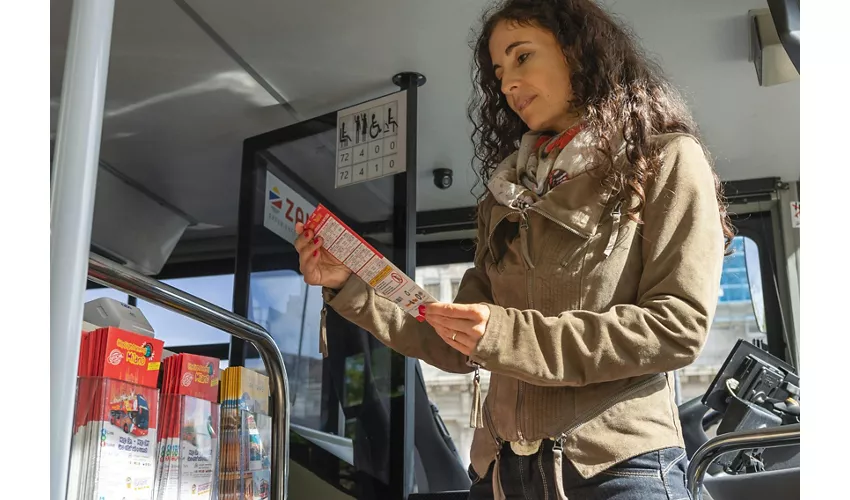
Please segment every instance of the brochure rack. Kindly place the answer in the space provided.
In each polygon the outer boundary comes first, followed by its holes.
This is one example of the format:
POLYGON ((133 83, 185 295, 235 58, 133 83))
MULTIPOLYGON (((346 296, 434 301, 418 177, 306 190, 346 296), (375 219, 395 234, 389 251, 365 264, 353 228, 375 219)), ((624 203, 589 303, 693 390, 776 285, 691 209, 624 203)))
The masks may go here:
POLYGON ((157 433, 158 429, 157 414, 159 392, 156 388, 111 378, 99 377, 79 377, 77 384, 77 398, 72 445, 68 494, 68 500, 82 500, 123 497, 129 500, 152 500, 155 469, 157 433))
POLYGON ((281 353, 270 334, 260 326, 210 303, 168 285, 135 272, 100 256, 90 255, 89 260, 88 277, 92 281, 142 299, 226 332, 233 336, 252 343, 261 355, 267 371, 271 396, 270 420, 271 434, 270 460, 274 465, 269 472, 271 500, 283 500, 287 498, 289 471, 289 442, 290 410, 288 381, 281 353))
POLYGON ((268 494, 270 473, 274 465, 269 454, 269 448, 272 423, 268 413, 268 382, 266 376, 241 367, 230 367, 223 373, 221 394, 222 416, 221 422, 222 452, 220 456, 219 493, 219 500, 234 500, 267 498, 268 494))
POLYGON ((218 498, 218 450, 220 445, 219 416, 220 407, 216 403, 192 396, 173 394, 163 394, 161 400, 162 413, 161 426, 163 426, 158 444, 157 472, 155 486, 155 500, 209 500, 218 498))

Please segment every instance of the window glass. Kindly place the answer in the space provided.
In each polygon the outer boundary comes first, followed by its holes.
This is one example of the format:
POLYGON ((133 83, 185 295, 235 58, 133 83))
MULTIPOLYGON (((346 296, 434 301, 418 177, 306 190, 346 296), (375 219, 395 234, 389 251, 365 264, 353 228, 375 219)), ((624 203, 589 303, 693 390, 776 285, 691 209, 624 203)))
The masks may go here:
MULTIPOLYGON (((230 343, 231 335, 195 320, 139 299, 138 306, 153 328, 156 338, 163 339, 166 348, 180 346, 226 343, 230 343)), ((187 293, 195 296, 229 311, 232 309, 233 282, 233 274, 228 275, 182 278, 162 281, 167 284, 187 293)))
MULTIPOLYGON (((266 329, 275 340, 282 354, 289 381, 290 399, 292 416, 291 421, 295 424, 315 429, 321 429, 323 359, 319 349, 319 329, 323 301, 320 287, 306 285, 301 274, 291 270, 253 272, 251 279, 249 319, 266 329)), ((248 368, 266 372, 260 358, 251 358, 245 361, 248 368)))
MULTIPOLYGON (((469 467, 469 455, 474 429, 469 427, 469 413, 472 403, 472 374, 455 374, 446 372, 420 361, 427 394, 431 402, 439 409, 439 413, 465 467, 469 467)), ((416 268, 416 281, 424 287, 429 286, 435 287, 436 293, 426 288, 437 299, 442 302, 453 302, 464 273, 473 266, 472 262, 435 266, 425 266, 416 268)), ((487 370, 481 370, 482 398, 489 387, 490 374, 487 370)))

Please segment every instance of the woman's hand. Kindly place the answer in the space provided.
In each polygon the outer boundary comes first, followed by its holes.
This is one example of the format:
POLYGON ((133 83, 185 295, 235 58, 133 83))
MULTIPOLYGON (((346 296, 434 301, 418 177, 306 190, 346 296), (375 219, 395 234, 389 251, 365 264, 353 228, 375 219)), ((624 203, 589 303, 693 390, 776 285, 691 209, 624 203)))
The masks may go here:
POLYGON ((300 270, 306 284, 321 286, 337 290, 341 289, 352 274, 350 270, 322 247, 322 239, 314 235, 312 230, 304 230, 303 223, 296 223, 295 230, 298 235, 295 241, 295 247, 299 254, 300 270))
POLYGON ((490 310, 488 306, 481 304, 459 304, 431 303, 420 307, 420 313, 428 323, 432 325, 440 336, 448 345, 464 354, 469 356, 485 333, 490 314, 490 310))

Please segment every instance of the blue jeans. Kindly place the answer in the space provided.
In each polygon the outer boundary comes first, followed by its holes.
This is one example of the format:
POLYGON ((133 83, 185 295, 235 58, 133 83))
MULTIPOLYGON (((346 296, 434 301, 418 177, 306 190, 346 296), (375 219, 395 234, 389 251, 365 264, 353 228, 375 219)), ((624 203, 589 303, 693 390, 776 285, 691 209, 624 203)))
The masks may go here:
MULTIPOLYGON (((588 479, 584 479, 567 459, 563 459, 562 476, 564 492, 569 500, 692 500, 685 483, 688 463, 684 448, 668 448, 637 456, 616 465, 588 479)), ((554 482, 554 458, 551 441, 545 441, 539 451, 529 456, 519 456, 513 453, 507 444, 502 448, 500 462, 500 474, 501 484, 507 500, 558 500, 554 482)), ((493 463, 484 477, 479 477, 470 466, 469 473, 472 484, 468 500, 478 500, 493 499, 492 481, 493 463)))

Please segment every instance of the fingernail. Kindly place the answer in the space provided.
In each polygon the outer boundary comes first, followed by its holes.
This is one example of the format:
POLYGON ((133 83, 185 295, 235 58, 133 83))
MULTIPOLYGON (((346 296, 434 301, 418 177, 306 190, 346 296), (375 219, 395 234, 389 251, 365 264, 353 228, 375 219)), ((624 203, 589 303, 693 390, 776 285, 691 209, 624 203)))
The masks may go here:
POLYGON ((318 240, 319 242, 318 238, 314 238, 313 241, 314 244, 318 244, 318 240))
POLYGON ((424 316, 421 316, 421 315, 416 318, 420 323, 424 321, 425 320, 424 316))
POLYGON ((313 256, 316 257, 318 254, 318 250, 317 250, 313 252, 313 256))
POLYGON ((426 310, 426 306, 424 305, 420 305, 418 309, 420 314, 423 315, 424 315, 426 310))

